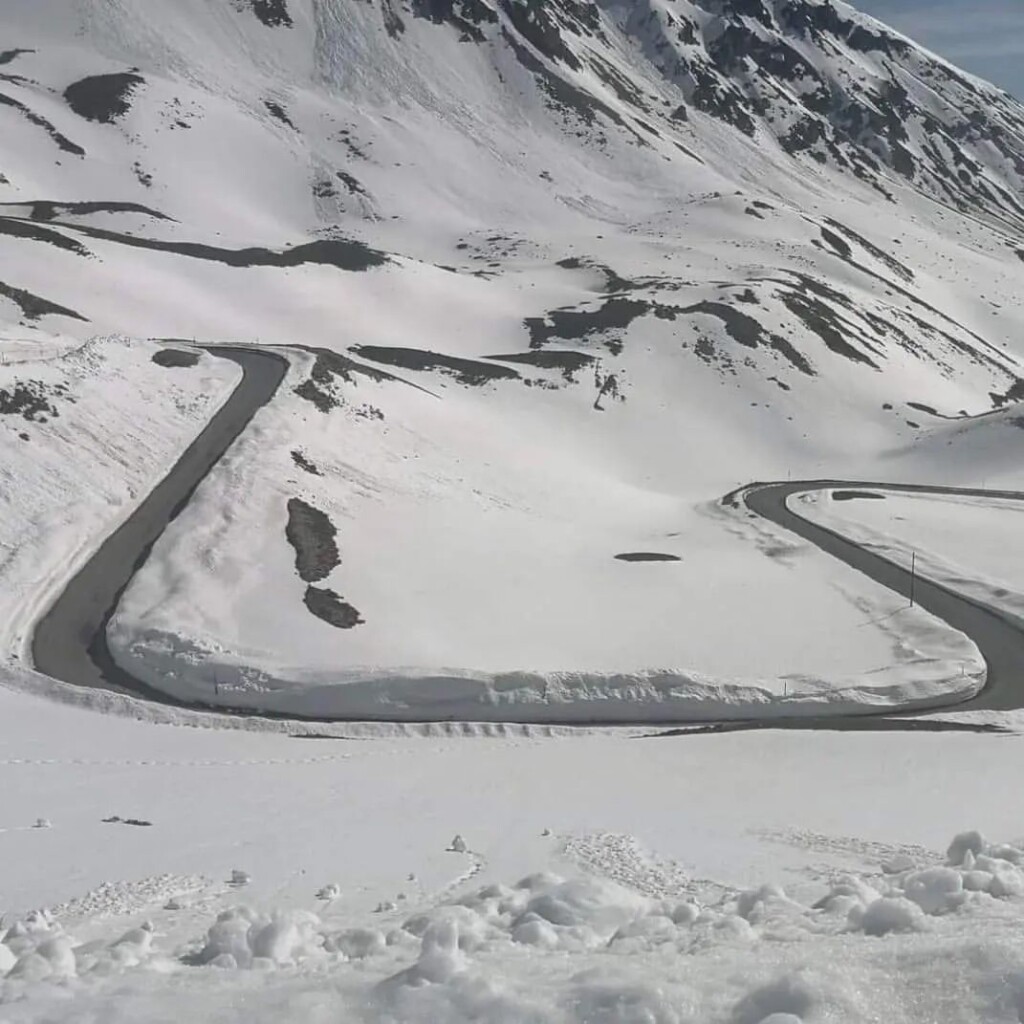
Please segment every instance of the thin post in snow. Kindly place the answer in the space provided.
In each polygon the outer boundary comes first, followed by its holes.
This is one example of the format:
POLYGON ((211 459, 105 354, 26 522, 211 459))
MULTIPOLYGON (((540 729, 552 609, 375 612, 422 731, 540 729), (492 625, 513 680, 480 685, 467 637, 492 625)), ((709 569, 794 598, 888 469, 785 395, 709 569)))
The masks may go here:
POLYGON ((910 606, 914 608, 915 602, 916 578, 916 551, 912 551, 911 577, 910 582, 910 606))

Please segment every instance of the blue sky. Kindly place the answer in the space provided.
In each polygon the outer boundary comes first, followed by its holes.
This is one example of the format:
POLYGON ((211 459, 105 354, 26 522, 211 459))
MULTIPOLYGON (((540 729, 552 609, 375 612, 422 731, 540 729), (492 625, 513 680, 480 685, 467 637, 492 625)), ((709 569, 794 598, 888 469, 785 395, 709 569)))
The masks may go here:
POLYGON ((849 0, 853 6, 879 19, 966 70, 986 79, 1024 99, 1024 0, 849 0))

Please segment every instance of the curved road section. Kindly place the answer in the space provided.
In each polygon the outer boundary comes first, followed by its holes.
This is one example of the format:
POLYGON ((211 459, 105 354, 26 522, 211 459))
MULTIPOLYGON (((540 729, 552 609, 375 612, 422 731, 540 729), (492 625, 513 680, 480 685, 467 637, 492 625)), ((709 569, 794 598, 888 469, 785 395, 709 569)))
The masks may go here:
POLYGON ((107 626, 127 586, 168 524, 184 509, 196 488, 253 418, 256 412, 274 396, 289 367, 286 359, 271 352, 222 346, 205 346, 211 354, 237 362, 243 372, 242 381, 170 471, 121 526, 107 538, 90 560, 81 568, 36 626, 32 644, 32 656, 36 670, 70 684, 114 690, 173 705, 182 704, 166 694, 155 690, 123 671, 113 660, 107 644, 107 626))
MULTIPOLYGON (((755 513, 798 535, 834 557, 897 593, 910 599, 911 575, 908 570, 822 526, 811 522, 791 510, 786 503, 791 495, 807 491, 840 489, 952 495, 1024 500, 1024 494, 1017 492, 919 485, 822 480, 791 483, 754 484, 728 495, 724 500, 735 507, 741 501, 755 513)), ((914 587, 914 600, 924 609, 971 638, 979 649, 987 665, 987 676, 984 688, 974 697, 956 704, 956 710, 1009 710, 1024 707, 1024 621, 981 602, 975 601, 917 574, 914 587)))
MULTIPOLYGON (((206 346, 208 352, 235 361, 244 372, 240 384, 166 476, 77 573, 37 625, 32 642, 32 655, 36 670, 69 684, 118 691, 176 707, 186 704, 139 681, 116 664, 107 645, 107 626, 127 586, 168 524, 181 512, 198 486, 263 405, 272 400, 288 369, 288 360, 271 352, 224 346, 206 346)), ((828 529, 806 520, 788 508, 787 499, 795 493, 814 490, 849 489, 966 495, 1024 500, 1022 493, 882 483, 823 480, 799 482, 750 484, 726 496, 722 502, 738 509, 741 505, 797 535, 884 586, 909 598, 911 580, 908 570, 828 529)), ((1024 707, 1024 621, 918 576, 914 596, 922 607, 975 641, 988 666, 986 686, 977 696, 955 705, 958 710, 990 709, 1003 710, 1024 707)), ((855 715, 729 722, 726 728, 855 728, 871 719, 893 724, 899 712, 887 711, 855 715)), ((254 715, 262 713, 218 705, 214 710, 224 714, 254 715)))

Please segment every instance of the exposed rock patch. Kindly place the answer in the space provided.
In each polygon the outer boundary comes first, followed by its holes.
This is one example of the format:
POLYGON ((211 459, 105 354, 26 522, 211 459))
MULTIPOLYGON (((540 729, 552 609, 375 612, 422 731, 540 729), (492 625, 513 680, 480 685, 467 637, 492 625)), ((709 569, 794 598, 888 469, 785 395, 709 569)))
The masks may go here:
POLYGON ((294 25, 288 7, 288 0, 236 0, 236 6, 248 7, 257 18, 266 26, 271 28, 284 27, 290 28, 294 25))
POLYGON ((312 475, 318 476, 322 476, 321 470, 312 461, 306 457, 302 451, 298 449, 293 449, 290 454, 295 465, 304 471, 312 475))
POLYGON ((288 503, 288 522, 286 526, 286 537, 296 554, 296 569, 301 579, 308 584, 325 578, 341 563, 340 554, 335 540, 337 531, 327 514, 298 498, 291 498, 288 503))
POLYGON ((37 114, 24 104, 6 94, 0 93, 0 105, 11 107, 19 112, 32 124, 46 131, 51 138, 62 151, 81 157, 85 156, 85 150, 58 131, 53 124, 43 117, 37 114))
POLYGON ((69 308, 61 306, 26 290, 17 288, 0 281, 0 296, 9 299, 19 306, 24 316, 30 320, 37 320, 46 315, 57 315, 66 316, 80 321, 88 322, 87 318, 69 308))
POLYGON ((34 222, 4 217, 0 217, 0 234, 15 238, 26 239, 41 242, 86 258, 91 255, 88 249, 76 239, 67 236, 34 222))
POLYGON ((480 386, 498 380, 521 380, 521 374, 509 367, 451 356, 441 353, 410 348, 378 346, 352 346, 350 350, 359 356, 386 365, 414 371, 440 372, 456 379, 459 383, 470 386, 480 386))
POLYGON ((155 352, 152 356, 152 361, 159 366, 170 368, 186 368, 195 366, 199 361, 199 353, 175 349, 165 348, 155 352))
POLYGON ((146 80, 140 75, 132 71, 87 77, 68 86, 63 96, 74 112, 85 119, 103 123, 113 123, 128 113, 132 94, 146 80))
POLYGON ((331 589, 309 586, 305 593, 304 602, 308 610, 319 619, 339 629, 350 629, 365 622, 360 612, 331 589))
POLYGON ((49 386, 37 379, 17 383, 11 389, 0 389, 0 415, 11 415, 20 416, 27 421, 45 423, 48 419, 57 417, 59 413, 50 396, 66 396, 66 389, 64 385, 49 386))

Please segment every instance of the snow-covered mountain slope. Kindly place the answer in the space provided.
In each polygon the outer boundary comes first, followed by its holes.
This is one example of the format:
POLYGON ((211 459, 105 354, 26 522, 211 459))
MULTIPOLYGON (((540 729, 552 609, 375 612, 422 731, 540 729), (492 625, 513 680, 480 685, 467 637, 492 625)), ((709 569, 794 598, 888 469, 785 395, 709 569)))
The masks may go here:
POLYGON ((659 320, 675 343, 663 361, 706 362, 751 388, 816 393, 833 386, 858 406, 882 392, 913 401, 906 374, 946 412, 980 411, 1015 384, 1020 366, 1001 346, 1014 332, 1014 317, 991 307, 1018 285, 1023 210, 1015 197, 1024 178, 1024 109, 848 7, 797 0, 624 5, 530 0, 386 3, 333 0, 218 3, 196 0, 155 11, 149 5, 78 0, 72 16, 56 17, 46 3, 13 0, 0 15, 6 40, 0 115, 4 116, 3 260, 7 315, 89 329, 321 342, 334 347, 375 343, 477 356, 573 348, 597 353, 628 379, 629 337, 648 338, 659 320), (65 307, 57 313, 15 288, 65 307))
MULTIPOLYGON (((702 669, 699 644, 651 646, 645 628, 667 612, 661 594, 685 594, 667 613, 726 622, 727 592, 708 605, 705 579, 750 590, 747 558, 719 557, 732 541, 692 509, 750 478, 853 473, 943 474, 947 436, 985 437, 984 456, 949 463, 959 479, 973 479, 1013 436, 972 419, 1024 398, 1024 318, 1015 301, 1024 285, 1024 108, 843 4, 800 0, 681 0, 623 4, 582 0, 183 0, 179 3, 9 0, 0 11, 0 174, 0 312, 13 336, 108 333, 310 346, 255 437, 207 482, 155 550, 117 620, 125 650, 149 629, 261 665, 382 663, 479 668, 497 633, 535 669, 580 669, 579 651, 618 669, 640 656, 611 642, 586 649, 587 605, 555 587, 559 574, 592 591, 596 608, 640 590, 627 634, 656 660, 702 669), (609 558, 663 543, 678 525, 692 589, 629 581, 604 570, 609 558), (342 559, 305 578, 288 544, 302 518, 335 529, 342 559), (307 632, 253 611, 258 595, 291 593, 307 632), (447 612, 453 594, 485 623, 474 648, 447 612), (576 641, 531 628, 564 617, 575 608, 576 641), (534 648, 510 644, 529 630, 534 648)), ((697 618, 690 634, 727 650, 697 618)), ((759 628, 743 629, 756 653, 759 628)))

